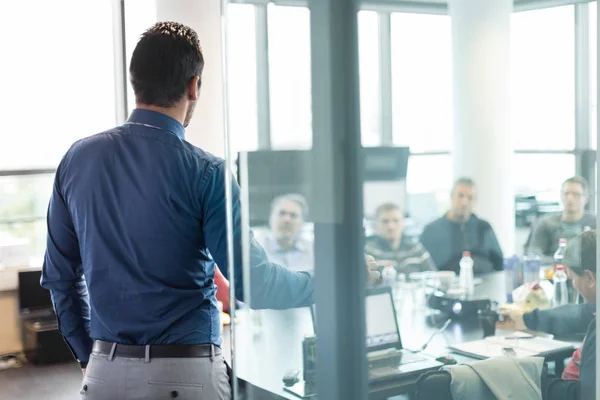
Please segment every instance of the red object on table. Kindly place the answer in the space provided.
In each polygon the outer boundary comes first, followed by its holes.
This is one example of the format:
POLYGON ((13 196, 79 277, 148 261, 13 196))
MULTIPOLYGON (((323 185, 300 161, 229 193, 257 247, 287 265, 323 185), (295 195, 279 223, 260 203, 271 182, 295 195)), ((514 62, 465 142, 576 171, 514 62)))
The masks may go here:
POLYGON ((227 279, 223 275, 217 266, 215 266, 215 270, 214 281, 217 287, 217 291, 216 296, 217 300, 223 303, 223 311, 228 313, 230 308, 229 297, 229 283, 227 279))

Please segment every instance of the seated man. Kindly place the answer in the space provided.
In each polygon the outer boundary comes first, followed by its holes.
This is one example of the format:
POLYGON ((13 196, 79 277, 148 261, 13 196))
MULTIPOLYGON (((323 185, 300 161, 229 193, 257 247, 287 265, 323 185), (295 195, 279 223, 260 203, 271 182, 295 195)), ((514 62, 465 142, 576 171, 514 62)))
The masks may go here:
POLYGON ((466 178, 461 178, 454 184, 451 194, 451 209, 442 217, 426 226, 421 236, 420 241, 429 252, 434 263, 439 270, 450 270, 459 273, 459 264, 463 251, 469 251, 474 261, 474 273, 484 273, 503 269, 503 254, 493 229, 487 221, 480 219, 472 213, 476 198, 476 189, 473 180, 466 178))
POLYGON ((506 322, 498 324, 498 328, 522 330, 527 329, 547 332, 559 336, 587 332, 582 346, 575 351, 570 362, 565 369, 561 378, 542 376, 542 392, 544 400, 590 400, 595 399, 596 359, 596 326, 595 315, 596 293, 596 230, 591 230, 584 233, 569 242, 566 249, 565 260, 569 276, 573 281, 573 286, 582 296, 587 304, 581 304, 569 305, 547 310, 535 310, 529 313, 525 313, 515 310, 505 313, 506 322))
POLYGON ((306 201, 303 196, 295 194, 287 194, 278 197, 272 202, 270 220, 270 232, 265 238, 263 247, 268 256, 270 261, 295 271, 304 271, 311 272, 314 268, 314 250, 313 243, 301 237, 301 232, 308 214, 308 207, 306 201))
POLYGON ((541 257, 543 262, 548 264, 552 263, 554 254, 558 247, 559 240, 562 238, 569 240, 587 230, 596 228, 596 215, 585 211, 585 207, 589 200, 588 193, 588 183, 584 178, 576 176, 563 181, 561 192, 561 199, 564 208, 561 214, 555 215, 550 215, 542 218, 534 225, 531 236, 528 251, 541 257))
POLYGON ((389 265, 394 266, 399 273, 404 273, 408 274, 412 272, 433 271, 436 269, 431 259, 429 254, 421 244, 417 242, 416 243, 403 236, 404 224, 404 217, 402 211, 398 205, 390 203, 386 203, 378 207, 376 211, 376 235, 366 239, 365 253, 372 256, 378 261, 379 265, 389 265))

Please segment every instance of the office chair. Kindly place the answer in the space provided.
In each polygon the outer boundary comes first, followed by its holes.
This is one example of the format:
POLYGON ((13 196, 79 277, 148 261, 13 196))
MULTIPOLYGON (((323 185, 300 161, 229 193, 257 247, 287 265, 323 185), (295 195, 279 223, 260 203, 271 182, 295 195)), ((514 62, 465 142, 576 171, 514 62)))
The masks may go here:
POLYGON ((429 371, 420 376, 416 383, 416 392, 413 400, 453 400, 450 387, 451 380, 451 376, 448 371, 440 370, 435 371, 429 371))

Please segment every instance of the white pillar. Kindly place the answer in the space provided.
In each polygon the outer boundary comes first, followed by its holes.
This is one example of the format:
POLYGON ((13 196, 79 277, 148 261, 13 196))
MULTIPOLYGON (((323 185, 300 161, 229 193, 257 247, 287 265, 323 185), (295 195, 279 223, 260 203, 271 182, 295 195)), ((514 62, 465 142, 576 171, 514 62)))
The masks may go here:
POLYGON ((475 212, 492 224, 505 254, 513 254, 515 250, 515 223, 512 173, 513 147, 509 129, 509 76, 510 22, 513 0, 449 0, 452 29, 454 133, 453 152, 453 170, 455 178, 463 176, 474 178, 478 189, 478 199, 475 212))
POLYGON ((192 121, 186 130, 186 140, 193 144, 220 157, 224 157, 223 96, 222 60, 221 19, 221 0, 156 0, 157 14, 157 21, 175 21, 188 26, 195 30, 198 34, 205 62, 200 95, 192 121))

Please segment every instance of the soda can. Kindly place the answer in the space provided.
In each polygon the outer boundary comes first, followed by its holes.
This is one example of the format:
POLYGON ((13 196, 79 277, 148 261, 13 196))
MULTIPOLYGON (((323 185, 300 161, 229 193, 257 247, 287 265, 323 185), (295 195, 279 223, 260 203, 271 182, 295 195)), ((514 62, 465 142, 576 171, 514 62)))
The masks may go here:
POLYGON ((303 377, 305 382, 310 384, 315 383, 316 379, 316 346, 317 340, 316 335, 305 335, 302 343, 303 365, 303 377))

